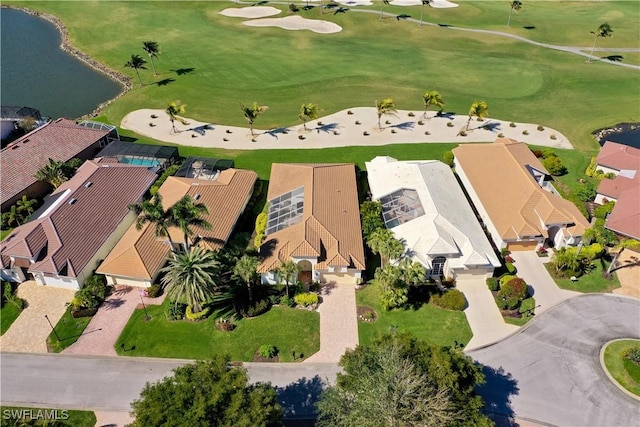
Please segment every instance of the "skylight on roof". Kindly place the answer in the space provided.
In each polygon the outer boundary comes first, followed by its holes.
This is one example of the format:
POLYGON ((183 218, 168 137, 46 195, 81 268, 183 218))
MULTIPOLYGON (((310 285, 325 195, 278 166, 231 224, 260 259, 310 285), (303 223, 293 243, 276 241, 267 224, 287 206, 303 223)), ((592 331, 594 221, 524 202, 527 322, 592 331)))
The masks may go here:
POLYGON ((382 206, 383 216, 386 226, 390 229, 426 214, 416 191, 411 189, 401 189, 380 198, 380 202, 382 206))
POLYGON ((268 217, 266 235, 271 234, 295 224, 302 220, 304 204, 304 187, 299 188, 279 196, 269 201, 268 217))

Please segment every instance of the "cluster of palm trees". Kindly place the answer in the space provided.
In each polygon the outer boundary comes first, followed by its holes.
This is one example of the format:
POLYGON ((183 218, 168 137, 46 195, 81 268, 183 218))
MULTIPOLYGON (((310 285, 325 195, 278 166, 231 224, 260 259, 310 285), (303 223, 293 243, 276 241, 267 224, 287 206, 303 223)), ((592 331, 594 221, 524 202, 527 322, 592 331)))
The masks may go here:
POLYGON ((19 200, 6 211, 1 214, 1 227, 3 230, 18 226, 27 221, 30 215, 34 213, 39 203, 36 199, 30 199, 24 194, 20 200, 19 200))
MULTIPOLYGON (((157 42, 153 41, 143 41, 143 49, 148 55, 151 61, 152 66, 153 70, 154 76, 157 76, 157 72, 155 66, 154 59, 157 59, 160 52, 159 46, 157 42)), ((125 67, 134 69, 139 80, 140 86, 144 86, 139 72, 140 69, 146 69, 145 64, 148 62, 140 56, 136 54, 132 54, 130 60, 124 64, 125 67)))
POLYGON ((65 182, 73 176, 78 168, 83 163, 79 158, 74 158, 66 162, 62 161, 57 161, 49 157, 49 162, 36 172, 34 176, 38 180, 46 182, 50 184, 56 189, 63 183, 65 182))

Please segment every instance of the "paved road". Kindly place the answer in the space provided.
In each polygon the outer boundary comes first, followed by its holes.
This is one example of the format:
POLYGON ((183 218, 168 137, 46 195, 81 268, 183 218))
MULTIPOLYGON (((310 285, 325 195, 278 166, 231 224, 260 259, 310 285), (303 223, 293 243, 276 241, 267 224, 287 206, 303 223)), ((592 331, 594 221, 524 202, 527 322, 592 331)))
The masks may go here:
MULTIPOLYGON (((170 374, 174 368, 192 362, 188 360, 112 357, 79 356, 9 353, 2 353, 0 359, 0 397, 2 404, 105 411, 126 412, 130 410, 130 402, 139 397, 139 393, 147 382, 156 381, 170 374)), ((251 382, 270 381, 278 388, 280 399, 288 416, 309 414, 321 390, 323 381, 333 382, 339 369, 336 364, 286 364, 246 363, 251 382)))
POLYGON ((573 298, 540 315, 514 335, 497 344, 466 353, 485 366, 488 382, 480 391, 494 412, 510 415, 514 413, 519 417, 562 426, 640 426, 640 402, 626 395, 609 380, 600 366, 599 353, 604 343, 617 338, 640 338, 640 299, 600 294, 592 294, 573 298))

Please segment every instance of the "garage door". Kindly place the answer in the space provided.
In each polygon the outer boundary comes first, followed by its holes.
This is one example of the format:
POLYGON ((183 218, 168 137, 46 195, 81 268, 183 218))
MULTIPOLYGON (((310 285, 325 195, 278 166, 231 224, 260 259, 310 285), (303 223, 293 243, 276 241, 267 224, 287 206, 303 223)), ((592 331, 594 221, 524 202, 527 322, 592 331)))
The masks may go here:
POLYGON ((457 271, 455 279, 458 281, 470 280, 483 281, 486 277, 490 277, 492 272, 486 269, 474 269, 472 270, 465 270, 457 271))
POLYGON ((346 273, 326 273, 328 274, 323 274, 321 278, 323 282, 328 283, 337 283, 354 284, 356 279, 351 275, 346 273))
POLYGON ((511 251, 528 251, 535 250, 539 242, 535 241, 528 241, 526 242, 520 242, 508 243, 507 245, 507 249, 511 251))

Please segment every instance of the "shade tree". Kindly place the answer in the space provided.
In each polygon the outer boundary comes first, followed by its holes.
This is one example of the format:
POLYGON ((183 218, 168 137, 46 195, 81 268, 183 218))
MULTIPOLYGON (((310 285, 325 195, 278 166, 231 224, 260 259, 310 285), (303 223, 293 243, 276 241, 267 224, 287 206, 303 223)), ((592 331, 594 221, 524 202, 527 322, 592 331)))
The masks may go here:
POLYGON ((591 34, 594 35, 594 40, 590 54, 589 58, 588 58, 587 62, 591 62, 594 50, 598 39, 601 38, 607 38, 612 37, 613 31, 612 27, 607 23, 602 23, 595 31, 591 31, 591 34))

